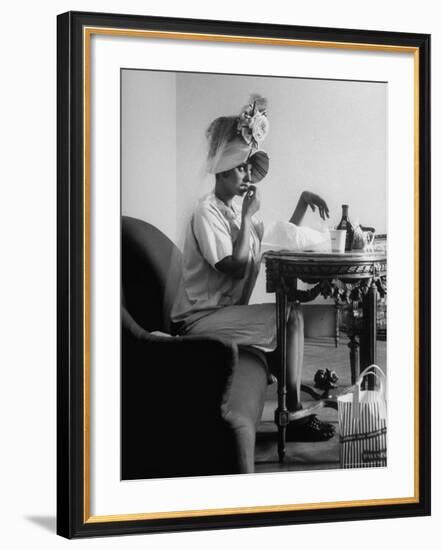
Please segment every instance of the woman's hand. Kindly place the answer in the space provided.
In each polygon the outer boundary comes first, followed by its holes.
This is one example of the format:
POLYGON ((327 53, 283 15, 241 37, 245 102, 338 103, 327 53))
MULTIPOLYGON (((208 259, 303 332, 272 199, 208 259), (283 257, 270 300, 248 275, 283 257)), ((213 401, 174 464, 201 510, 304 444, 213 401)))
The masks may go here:
POLYGON ((255 185, 250 185, 244 197, 242 207, 242 219, 250 218, 259 210, 260 206, 260 195, 255 185))
POLYGON ((315 212, 317 206, 319 211, 320 217, 324 220, 329 217, 329 209, 325 201, 319 196, 313 193, 308 191, 304 191, 301 196, 301 197, 310 208, 315 212))
POLYGON ((326 203, 322 198, 315 194, 311 192, 307 191, 303 191, 300 196, 298 203, 289 221, 296 225, 301 225, 306 212, 309 206, 314 211, 316 211, 316 207, 318 207, 320 216, 324 220, 329 217, 329 209, 326 203))
POLYGON ((242 210, 242 217, 241 226, 237 237, 233 245, 232 255, 224 258, 214 266, 217 270, 227 274, 235 278, 242 278, 245 276, 249 259, 250 247, 250 232, 252 224, 251 217, 259 210, 260 204, 260 196, 255 186, 250 185, 243 199, 242 210))

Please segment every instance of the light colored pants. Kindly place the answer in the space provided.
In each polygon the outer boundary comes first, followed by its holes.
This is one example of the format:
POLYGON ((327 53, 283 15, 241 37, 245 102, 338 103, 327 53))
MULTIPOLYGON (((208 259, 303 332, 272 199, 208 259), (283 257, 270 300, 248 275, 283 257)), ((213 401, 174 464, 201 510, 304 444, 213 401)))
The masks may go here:
POLYGON ((239 345, 252 346, 267 352, 274 351, 277 345, 276 314, 276 307, 274 303, 228 306, 223 307, 191 323, 185 330, 183 334, 219 336, 235 342, 239 345))

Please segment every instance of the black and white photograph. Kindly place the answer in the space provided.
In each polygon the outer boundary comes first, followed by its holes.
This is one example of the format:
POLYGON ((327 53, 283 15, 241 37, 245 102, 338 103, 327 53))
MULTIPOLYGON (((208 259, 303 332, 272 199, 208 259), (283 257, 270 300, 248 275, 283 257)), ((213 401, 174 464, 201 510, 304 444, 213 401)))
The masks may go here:
POLYGON ((125 480, 317 470, 388 468, 387 425, 387 286, 388 82, 149 70, 122 68, 120 72, 121 222, 121 479, 125 480))

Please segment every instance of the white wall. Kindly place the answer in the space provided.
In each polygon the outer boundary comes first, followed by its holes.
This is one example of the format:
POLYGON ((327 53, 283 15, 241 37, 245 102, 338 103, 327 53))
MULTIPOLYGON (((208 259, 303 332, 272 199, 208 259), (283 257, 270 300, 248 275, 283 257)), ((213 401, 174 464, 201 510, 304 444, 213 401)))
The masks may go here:
MULTIPOLYGON (((442 353, 437 341, 442 330, 440 312, 442 305, 441 287, 435 283, 433 290, 433 386, 436 390, 433 405, 433 517, 310 525, 109 538, 68 542, 55 536, 55 402, 56 326, 55 269, 56 264, 55 171, 55 90, 55 15, 68 10, 83 10, 275 23, 433 33, 432 53, 434 61, 432 71, 433 101, 433 150, 437 154, 442 148, 441 124, 442 70, 442 33, 437 3, 430 0, 391 2, 372 0, 368 10, 349 0, 296 3, 283 1, 240 3, 235 0, 216 3, 194 0, 151 0, 147 3, 139 0, 87 0, 60 0, 50 3, 25 1, 5 4, 2 12, 4 24, 0 35, 4 84, 0 89, 2 112, 1 152, 2 214, 0 218, 2 241, 2 268, 0 274, 2 314, 0 318, 2 380, 0 398, 2 429, 0 468, 2 475, 0 505, 2 547, 10 549, 111 548, 174 549, 184 547, 199 549, 251 548, 255 550, 281 547, 307 548, 316 543, 342 550, 351 549, 368 550, 400 547, 404 550, 438 546, 442 516, 442 480, 440 464, 442 460, 442 400, 437 399, 437 389, 442 386, 442 353)), ((440 155, 433 154, 433 257, 434 281, 439 279, 442 267, 442 218, 437 211, 442 201, 442 168, 440 155)))
POLYGON ((154 72, 128 69, 121 72, 121 148, 122 214, 139 218, 151 223, 168 235, 175 236, 176 232, 176 82, 174 73, 154 72))

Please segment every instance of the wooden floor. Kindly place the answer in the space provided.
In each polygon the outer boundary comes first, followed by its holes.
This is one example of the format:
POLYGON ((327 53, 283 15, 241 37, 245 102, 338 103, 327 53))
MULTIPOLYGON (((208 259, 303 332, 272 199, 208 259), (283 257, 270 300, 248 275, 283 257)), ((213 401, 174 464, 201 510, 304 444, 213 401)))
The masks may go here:
MULTIPOLYGON (((277 429, 273 421, 274 411, 277 405, 277 384, 272 384, 268 388, 263 415, 257 434, 255 471, 260 472, 315 470, 335 469, 339 467, 339 437, 337 433, 331 440, 326 442, 310 443, 293 442, 287 443, 285 464, 279 465, 277 454, 277 429)), ((303 377, 303 383, 313 386, 313 379, 317 370, 321 368, 328 368, 336 371, 339 377, 337 391, 338 393, 351 384, 349 356, 346 337, 343 335, 337 349, 332 338, 306 339, 305 346, 303 377)), ((386 373, 386 341, 377 341, 378 364, 386 373)), ((337 411, 330 408, 322 408, 318 414, 319 418, 335 424, 337 429, 337 411)), ((308 395, 302 394, 303 402, 306 406, 314 403, 308 395)))

